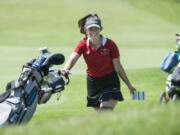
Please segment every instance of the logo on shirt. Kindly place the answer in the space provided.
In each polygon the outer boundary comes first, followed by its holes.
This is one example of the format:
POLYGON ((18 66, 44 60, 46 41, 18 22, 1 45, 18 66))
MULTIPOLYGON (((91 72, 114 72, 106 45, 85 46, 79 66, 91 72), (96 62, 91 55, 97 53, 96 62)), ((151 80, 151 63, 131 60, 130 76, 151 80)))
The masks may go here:
POLYGON ((86 52, 87 55, 91 53, 90 52, 89 50, 87 51, 86 52))
POLYGON ((110 54, 110 50, 106 48, 102 48, 100 51, 100 54, 103 55, 109 55, 110 54))

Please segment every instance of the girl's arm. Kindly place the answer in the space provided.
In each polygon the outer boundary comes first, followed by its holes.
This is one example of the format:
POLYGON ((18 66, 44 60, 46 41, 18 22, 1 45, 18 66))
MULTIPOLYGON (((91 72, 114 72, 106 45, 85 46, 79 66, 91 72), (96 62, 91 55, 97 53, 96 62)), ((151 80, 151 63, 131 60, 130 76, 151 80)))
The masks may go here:
POLYGON ((128 79, 124 69, 121 63, 120 62, 120 58, 119 57, 112 60, 113 61, 113 65, 115 70, 119 75, 121 78, 126 84, 130 91, 130 95, 131 94, 135 93, 133 92, 137 90, 132 86, 132 85, 128 79))
POLYGON ((62 74, 63 74, 67 73, 68 74, 71 69, 75 64, 79 58, 80 56, 78 53, 74 52, 73 52, 70 57, 66 64, 65 65, 62 71, 61 70, 62 74), (64 72, 65 73, 63 73, 63 72, 64 72))

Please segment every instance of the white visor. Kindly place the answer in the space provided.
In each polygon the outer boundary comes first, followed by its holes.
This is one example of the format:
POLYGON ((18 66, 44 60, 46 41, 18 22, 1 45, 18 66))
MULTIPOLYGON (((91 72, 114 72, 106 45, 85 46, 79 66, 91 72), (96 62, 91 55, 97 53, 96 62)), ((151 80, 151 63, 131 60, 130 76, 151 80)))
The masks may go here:
POLYGON ((87 26, 86 29, 88 29, 92 27, 96 27, 100 29, 101 27, 97 24, 91 24, 87 26))

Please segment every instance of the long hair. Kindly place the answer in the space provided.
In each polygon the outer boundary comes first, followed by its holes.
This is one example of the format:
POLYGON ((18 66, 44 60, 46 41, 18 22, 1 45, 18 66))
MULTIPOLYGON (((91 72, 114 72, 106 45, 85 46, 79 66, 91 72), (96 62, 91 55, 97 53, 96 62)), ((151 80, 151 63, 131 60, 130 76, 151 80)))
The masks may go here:
POLYGON ((96 16, 100 21, 100 19, 96 13, 94 14, 88 14, 82 18, 78 21, 78 25, 80 30, 80 33, 87 35, 86 34, 84 27, 86 22, 86 19, 92 16, 96 16))

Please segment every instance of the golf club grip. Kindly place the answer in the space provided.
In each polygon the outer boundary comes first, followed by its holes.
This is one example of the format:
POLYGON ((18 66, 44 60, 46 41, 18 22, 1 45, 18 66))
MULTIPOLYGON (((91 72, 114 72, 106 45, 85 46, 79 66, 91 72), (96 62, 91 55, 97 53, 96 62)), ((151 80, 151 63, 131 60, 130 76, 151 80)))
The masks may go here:
POLYGON ((65 74, 65 78, 66 78, 65 84, 68 85, 70 81, 68 74, 65 74))
MULTIPOLYGON (((70 81, 69 76, 66 72, 65 75, 64 75, 66 80, 65 83, 65 85, 68 85, 70 81)), ((61 73, 61 70, 59 70, 58 73, 59 75, 63 75, 61 73)))

